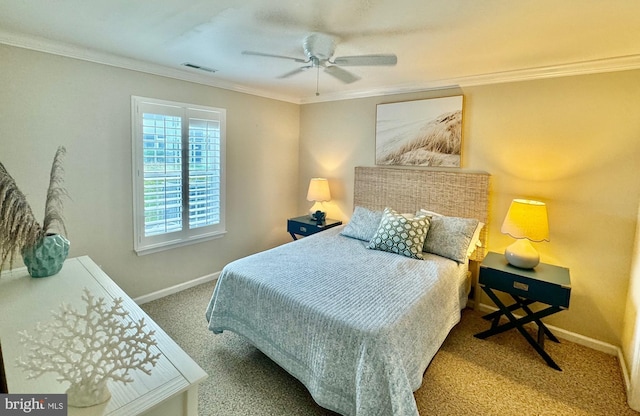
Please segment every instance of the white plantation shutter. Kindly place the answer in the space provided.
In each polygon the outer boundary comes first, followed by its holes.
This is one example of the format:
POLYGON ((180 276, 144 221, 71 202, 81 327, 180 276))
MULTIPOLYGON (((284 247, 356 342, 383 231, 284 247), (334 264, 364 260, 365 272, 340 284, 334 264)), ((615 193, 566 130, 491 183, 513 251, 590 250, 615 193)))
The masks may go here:
POLYGON ((193 228, 209 226, 220 222, 220 206, 221 202, 220 191, 221 164, 220 153, 220 122, 208 119, 189 118, 189 125, 189 208, 189 227, 193 228))
POLYGON ((225 110, 137 97, 132 97, 134 178, 134 249, 139 254, 145 254, 180 245, 188 244, 221 236, 225 233, 224 214, 224 174, 225 110))
POLYGON ((182 147, 181 130, 182 121, 180 117, 146 112, 142 114, 143 132, 142 138, 143 152, 142 171, 143 175, 144 215, 144 236, 150 236, 178 231, 182 230, 182 160, 181 151, 182 147))

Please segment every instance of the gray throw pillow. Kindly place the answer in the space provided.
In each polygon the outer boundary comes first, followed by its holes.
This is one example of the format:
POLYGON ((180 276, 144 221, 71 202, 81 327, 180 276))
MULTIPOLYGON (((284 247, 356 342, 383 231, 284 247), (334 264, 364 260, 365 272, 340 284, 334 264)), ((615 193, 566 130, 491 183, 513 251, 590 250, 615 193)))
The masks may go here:
POLYGON ((478 224, 478 220, 466 218, 439 216, 433 216, 430 222, 430 226, 425 240, 424 251, 430 253, 442 256, 456 261, 460 263, 467 261, 468 257, 468 251, 478 224))
POLYGON ((382 218, 383 212, 381 211, 373 211, 363 207, 356 206, 349 222, 342 231, 341 235, 369 242, 374 235, 382 218))

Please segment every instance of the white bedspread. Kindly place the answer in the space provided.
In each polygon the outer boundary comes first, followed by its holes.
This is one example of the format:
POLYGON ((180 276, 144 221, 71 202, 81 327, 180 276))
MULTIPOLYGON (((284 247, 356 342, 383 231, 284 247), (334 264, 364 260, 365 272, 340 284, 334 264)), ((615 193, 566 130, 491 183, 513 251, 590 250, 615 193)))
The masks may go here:
POLYGON ((338 227, 232 262, 223 269, 206 312, 210 330, 216 333, 229 330, 246 337, 258 348, 304 384, 319 405, 345 415, 369 416, 376 415, 418 415, 413 392, 419 388, 425 369, 451 329, 460 319, 461 302, 460 289, 464 284, 466 266, 437 256, 427 255, 424 261, 414 260, 395 254, 366 249, 365 242, 338 235, 342 227, 338 227))

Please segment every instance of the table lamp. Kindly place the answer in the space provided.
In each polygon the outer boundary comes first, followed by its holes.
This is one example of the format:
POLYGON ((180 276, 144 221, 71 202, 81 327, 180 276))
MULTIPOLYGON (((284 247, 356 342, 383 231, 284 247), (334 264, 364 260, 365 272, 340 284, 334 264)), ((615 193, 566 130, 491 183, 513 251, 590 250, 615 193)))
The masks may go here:
POLYGON ((311 178, 307 195, 307 201, 314 201, 314 205, 309 210, 310 217, 318 221, 323 221, 325 216, 324 207, 322 203, 331 199, 328 180, 324 178, 311 178), (321 212, 321 218, 317 218, 316 215, 317 210, 321 212))
POLYGON ((521 199, 514 199, 511 204, 501 228, 502 233, 507 234, 516 239, 514 243, 505 249, 505 256, 509 264, 524 269, 531 269, 538 265, 540 260, 539 254, 531 244, 530 241, 538 242, 545 241, 549 241, 549 235, 547 211, 545 203, 537 201, 521 199))

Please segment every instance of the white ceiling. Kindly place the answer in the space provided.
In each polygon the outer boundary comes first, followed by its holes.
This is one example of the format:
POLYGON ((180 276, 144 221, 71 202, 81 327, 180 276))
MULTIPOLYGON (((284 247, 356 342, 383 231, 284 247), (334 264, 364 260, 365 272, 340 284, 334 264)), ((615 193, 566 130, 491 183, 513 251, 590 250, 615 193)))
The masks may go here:
POLYGON ((194 81, 299 103, 434 88, 579 73, 640 68, 640 1, 636 0, 44 0, 38 1, 0 0, 0 42, 194 81), (313 32, 322 32, 339 38, 334 56, 386 53, 396 53, 399 62, 393 67, 348 67, 362 79, 346 85, 323 72, 307 71, 285 79, 277 77, 302 65, 292 60, 243 55, 244 50, 304 58, 302 43, 304 37, 313 32), (185 62, 216 69, 214 74, 180 66, 185 62), (320 96, 315 96, 317 79, 320 96))

